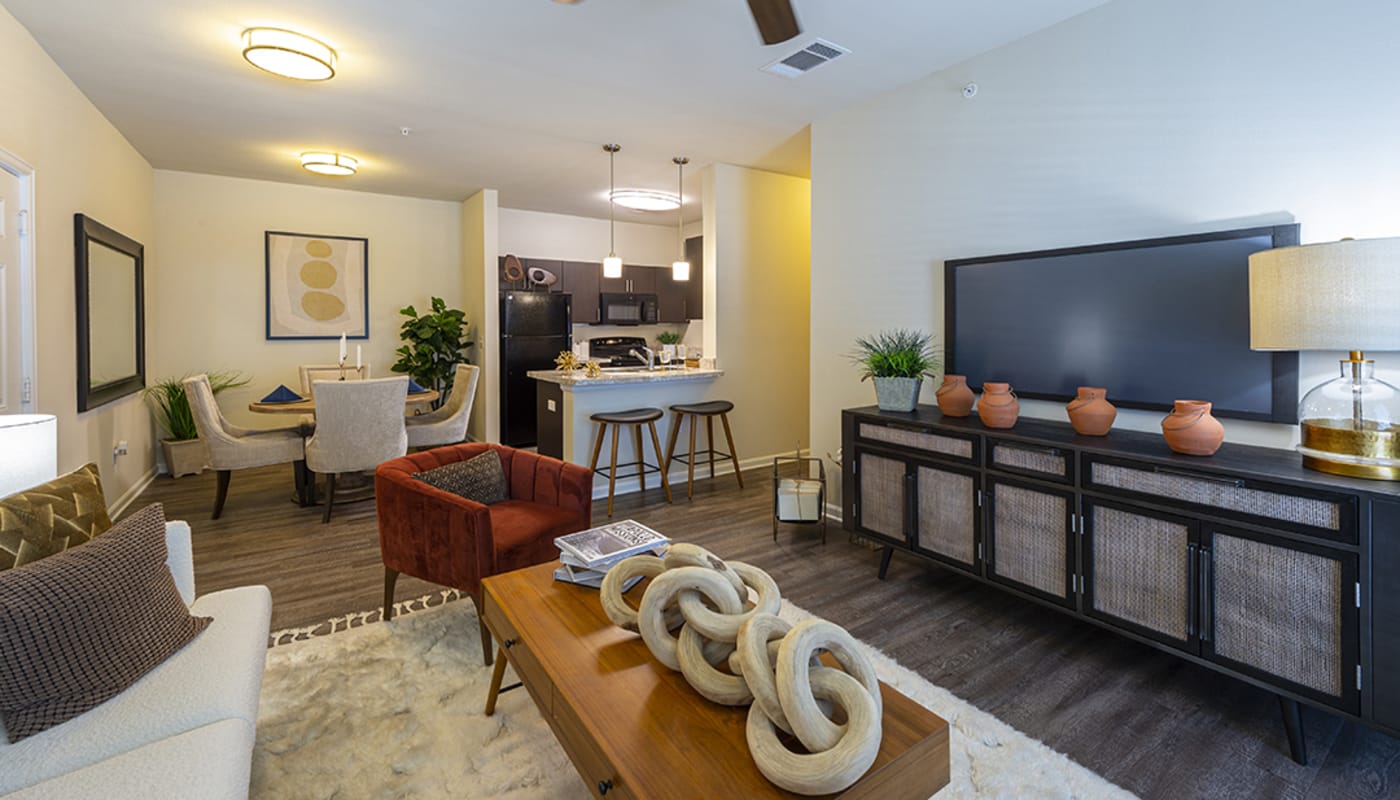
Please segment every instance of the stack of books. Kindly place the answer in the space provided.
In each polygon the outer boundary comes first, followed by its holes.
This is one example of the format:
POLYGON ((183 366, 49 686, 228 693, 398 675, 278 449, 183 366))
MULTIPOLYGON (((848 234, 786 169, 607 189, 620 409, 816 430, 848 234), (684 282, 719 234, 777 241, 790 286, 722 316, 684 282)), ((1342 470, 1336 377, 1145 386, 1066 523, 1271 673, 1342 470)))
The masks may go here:
MULTIPOLYGON (((561 566, 553 572, 557 580, 598 588, 610 567, 629 557, 644 554, 661 554, 670 540, 658 532, 632 520, 625 520, 556 538, 555 543, 560 551, 561 566)), ((622 587, 624 592, 641 579, 637 577, 622 587)))

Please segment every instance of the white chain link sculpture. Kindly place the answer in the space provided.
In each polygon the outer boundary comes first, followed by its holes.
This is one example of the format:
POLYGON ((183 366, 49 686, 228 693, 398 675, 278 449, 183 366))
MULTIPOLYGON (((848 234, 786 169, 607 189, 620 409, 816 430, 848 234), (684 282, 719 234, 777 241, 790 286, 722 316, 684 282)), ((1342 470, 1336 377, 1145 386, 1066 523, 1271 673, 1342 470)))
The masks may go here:
POLYGON ((836 793, 855 783, 873 765, 882 739, 882 701, 876 673, 848 631, 819 618, 793 625, 776 616, 781 604, 779 589, 768 573, 742 562, 726 562, 700 546, 676 542, 663 558, 637 555, 610 568, 601 586, 601 605, 613 624, 640 634, 655 657, 667 667, 681 672, 695 690, 712 702, 732 706, 750 705, 745 736, 755 763, 766 778, 783 789, 805 795, 836 793), (624 599, 620 588, 636 575, 652 579, 635 611, 624 599), (808 753, 793 752, 779 739, 778 730, 794 735, 808 753), (817 656, 828 651, 845 671, 825 666, 817 656), (835 707, 843 713, 844 723, 835 723, 830 715, 835 707))

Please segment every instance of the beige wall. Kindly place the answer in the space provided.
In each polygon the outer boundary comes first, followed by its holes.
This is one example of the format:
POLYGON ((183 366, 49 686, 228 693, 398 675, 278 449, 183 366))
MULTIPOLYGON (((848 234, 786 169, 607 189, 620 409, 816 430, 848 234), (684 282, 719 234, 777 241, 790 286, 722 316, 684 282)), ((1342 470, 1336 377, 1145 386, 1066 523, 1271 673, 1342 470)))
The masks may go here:
POLYGON ((345 190, 159 170, 155 174, 155 214, 158 246, 148 277, 148 342, 154 377, 218 370, 239 370, 253 377, 249 386, 221 394, 221 406, 233 422, 263 427, 287 423, 287 418, 249 413, 246 406, 280 384, 298 388, 298 364, 334 364, 339 346, 336 340, 294 341, 265 339, 264 232, 272 230, 369 238, 369 339, 348 341, 350 362, 359 343, 374 376, 388 376, 399 345, 400 308, 412 304, 421 315, 434 295, 462 307, 460 203, 425 200, 345 190))
MULTIPOLYGON (((499 212, 499 255, 514 254, 522 257, 601 262, 609 251, 609 220, 517 209, 501 208, 499 212)), ((623 217, 642 213, 619 208, 615 237, 616 253, 628 264, 668 266, 678 257, 680 248, 673 211, 646 215, 664 224, 653 224, 623 221, 623 217)))
POLYGON ((499 215, 496 190, 485 188, 461 203, 461 263, 463 307, 470 319, 480 320, 472 360, 482 368, 468 434, 479 441, 499 441, 499 362, 499 305, 497 301, 497 266, 499 215))
POLYGON ((713 394, 735 402, 733 419, 736 444, 743 458, 791 453, 808 445, 810 210, 810 180, 718 163, 703 173, 704 207, 706 322, 704 329, 706 355, 713 355, 726 374, 715 382, 713 394))
MULTIPOLYGON (((1118 1, 815 123, 812 135, 812 443, 816 453, 838 448, 840 408, 874 403, 873 391, 844 356, 856 336, 899 325, 943 333, 942 262, 947 259, 1298 221, 1304 242, 1400 234, 1400 163, 1394 143, 1400 131, 1400 105, 1389 101, 1400 62, 1391 34, 1400 24, 1400 7, 1388 3, 1330 5, 1243 0, 1231 3, 1118 1), (976 98, 964 99, 959 89, 971 80, 980 84, 976 98)), ((1297 427, 1226 421, 1227 440, 1285 447, 1296 441, 1297 427)), ((1335 354, 1303 354, 1302 389, 1336 374, 1335 354)), ((1159 431, 1160 413, 1121 411, 1120 427, 1159 431)), ((1023 413, 1063 420, 1063 405, 1026 402, 1023 413)), ((1394 382, 1400 360, 1381 354, 1378 373, 1394 382)))
MULTIPOLYGON (((154 469, 153 425, 141 398, 130 396, 80 415, 76 410, 76 356, 73 215, 82 212, 146 245, 147 325, 156 307, 150 300, 150 260, 155 256, 151 167, 71 82, 8 11, 0 10, 0 124, 0 148, 27 162, 35 170, 33 234, 36 264, 37 344, 35 411, 58 416, 59 469, 66 472, 92 460, 99 464, 108 502, 115 504, 138 489, 154 469), (112 448, 120 440, 127 440, 131 453, 113 463, 112 448)), ((153 352, 148 331, 148 376, 153 352)))

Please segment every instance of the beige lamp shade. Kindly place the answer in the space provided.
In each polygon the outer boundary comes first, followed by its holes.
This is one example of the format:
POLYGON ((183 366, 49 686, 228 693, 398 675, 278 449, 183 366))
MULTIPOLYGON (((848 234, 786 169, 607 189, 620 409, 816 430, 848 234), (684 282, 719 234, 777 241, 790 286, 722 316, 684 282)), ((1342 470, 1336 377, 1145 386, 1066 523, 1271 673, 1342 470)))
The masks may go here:
POLYGON ((1400 351, 1400 238, 1343 241, 1270 249, 1249 256, 1251 348, 1257 350, 1400 351))

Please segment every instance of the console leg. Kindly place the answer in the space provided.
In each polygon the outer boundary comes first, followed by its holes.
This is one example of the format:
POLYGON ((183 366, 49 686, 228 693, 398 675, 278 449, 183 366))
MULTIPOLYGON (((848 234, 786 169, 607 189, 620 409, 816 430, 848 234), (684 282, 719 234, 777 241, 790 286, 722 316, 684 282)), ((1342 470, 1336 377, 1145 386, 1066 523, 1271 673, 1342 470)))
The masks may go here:
POLYGON ((507 662, 505 649, 501 648, 496 658, 485 708, 485 715, 490 716, 494 714, 495 708, 507 662))
POLYGON ((893 552, 893 547, 885 546, 882 551, 881 559, 879 568, 878 577, 881 580, 885 580, 888 567, 892 558, 893 552))
POLYGON ((1297 701, 1279 695, 1279 701, 1292 759, 1301 765, 1307 765, 1307 756, 1303 725, 1300 706, 1297 701))

